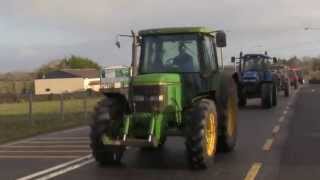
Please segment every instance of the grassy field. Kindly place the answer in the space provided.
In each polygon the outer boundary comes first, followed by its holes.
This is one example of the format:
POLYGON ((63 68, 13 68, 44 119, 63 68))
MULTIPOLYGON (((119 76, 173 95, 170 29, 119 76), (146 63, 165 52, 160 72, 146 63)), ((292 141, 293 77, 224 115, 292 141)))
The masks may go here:
POLYGON ((87 108, 88 110, 87 117, 85 120, 84 101, 81 99, 64 100, 64 117, 63 121, 60 111, 60 101, 33 102, 33 106, 32 123, 28 117, 29 107, 27 102, 20 103, 4 104, 0 104, 0 144, 3 143, 43 133, 50 132, 73 127, 89 124, 88 123, 90 120, 93 109, 95 105, 99 100, 101 98, 87 98, 87 108))

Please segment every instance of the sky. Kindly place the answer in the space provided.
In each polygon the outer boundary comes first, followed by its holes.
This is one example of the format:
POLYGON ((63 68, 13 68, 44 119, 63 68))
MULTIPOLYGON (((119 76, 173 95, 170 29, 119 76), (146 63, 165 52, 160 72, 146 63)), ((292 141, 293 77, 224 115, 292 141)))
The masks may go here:
POLYGON ((320 28, 320 0, 270 0, 266 1, 258 0, 225 0, 221 1, 211 0, 89 0, 0 0, 0 72, 19 71, 32 71, 52 60, 67 57, 73 54, 90 58, 96 61, 103 66, 124 64, 130 64, 130 40, 122 40, 122 47, 120 50, 114 45, 117 33, 128 33, 132 30, 137 31, 143 29, 150 28, 180 26, 204 26, 227 31, 227 47, 224 51, 225 62, 229 62, 230 57, 238 55, 240 51, 249 52, 263 52, 267 49, 270 55, 283 58, 295 56, 320 56, 320 30, 304 31, 305 27, 320 28))

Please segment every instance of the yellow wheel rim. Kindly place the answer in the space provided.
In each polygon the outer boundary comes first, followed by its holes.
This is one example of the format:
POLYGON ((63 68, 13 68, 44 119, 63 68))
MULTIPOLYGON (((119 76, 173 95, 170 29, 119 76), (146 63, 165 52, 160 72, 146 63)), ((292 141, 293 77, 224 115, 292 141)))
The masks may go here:
POLYGON ((206 150, 207 155, 210 156, 214 155, 216 151, 217 134, 216 129, 217 124, 216 121, 216 117, 214 113, 210 113, 208 120, 207 125, 205 132, 205 136, 206 150))
POLYGON ((235 101, 234 99, 230 99, 228 102, 227 115, 228 119, 227 120, 227 130, 228 136, 232 137, 233 136, 235 135, 236 123, 236 106, 235 101))

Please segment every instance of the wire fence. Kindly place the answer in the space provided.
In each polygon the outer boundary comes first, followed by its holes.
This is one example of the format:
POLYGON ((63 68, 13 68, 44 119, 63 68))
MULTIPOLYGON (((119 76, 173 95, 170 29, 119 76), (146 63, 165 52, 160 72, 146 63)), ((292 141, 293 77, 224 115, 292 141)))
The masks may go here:
POLYGON ((5 121, 26 121, 32 124, 37 121, 50 120, 59 120, 64 122, 71 121, 85 122, 89 121, 95 105, 101 98, 101 95, 84 92, 85 93, 69 94, 48 95, 44 96, 37 96, 30 94, 19 97, 18 101, 14 102, 0 104, 0 120, 5 121))
POLYGON ((4 103, 0 103, 0 143, 11 141, 25 137, 33 136, 33 135, 55 131, 63 129, 86 125, 90 123, 93 111, 95 106, 102 96, 97 94, 93 95, 89 93, 82 93, 80 94, 63 94, 39 97, 30 94, 20 98, 18 102, 4 103))

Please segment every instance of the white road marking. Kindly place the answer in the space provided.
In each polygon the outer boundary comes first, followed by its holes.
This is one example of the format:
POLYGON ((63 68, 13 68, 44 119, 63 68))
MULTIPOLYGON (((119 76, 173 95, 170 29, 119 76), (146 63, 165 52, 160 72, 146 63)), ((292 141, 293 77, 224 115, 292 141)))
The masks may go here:
POLYGON ((78 164, 74 164, 68 167, 55 172, 49 174, 39 178, 38 178, 34 180, 48 180, 63 174, 65 174, 71 171, 79 168, 86 165, 94 162, 95 160, 93 159, 89 159, 91 160, 88 160, 78 164))
POLYGON ((73 156, 75 155, 70 156, 66 155, 67 156, 48 155, 0 155, 0 159, 73 159, 81 157, 79 156, 73 156))
POLYGON ((280 123, 282 123, 284 121, 285 117, 283 116, 281 116, 278 121, 280 123))
POLYGON ((89 140, 89 138, 87 137, 42 137, 38 138, 34 138, 29 140, 31 141, 35 141, 50 140, 62 140, 60 141, 69 140, 89 140))
POLYGON ((43 135, 39 135, 34 137, 29 138, 20 140, 14 142, 10 142, 5 144, 0 145, 0 149, 3 146, 10 146, 24 142, 26 142, 35 139, 49 139, 53 138, 70 139, 88 139, 88 137, 68 136, 61 136, 61 134, 65 134, 71 132, 85 130, 90 128, 88 126, 84 126, 84 127, 75 128, 73 129, 69 129, 61 131, 51 133, 46 135, 47 137, 43 137, 43 135), (59 137, 48 137, 50 136, 56 136, 54 135, 59 135, 59 137))
POLYGON ((273 135, 277 134, 280 130, 280 125, 277 125, 273 128, 272 133, 273 135))
POLYGON ((27 176, 16 179, 19 180, 29 180, 36 177, 49 173, 62 168, 72 165, 72 164, 80 162, 86 160, 92 160, 92 155, 88 155, 65 163, 52 167, 48 169, 43 170, 27 176))
POLYGON ((265 143, 262 148, 263 151, 270 151, 273 143, 273 138, 269 138, 271 139, 267 139, 265 143))
POLYGON ((90 142, 88 141, 68 141, 70 142, 62 141, 26 141, 28 142, 23 142, 18 144, 87 144, 90 142))
POLYGON ((89 145, 39 145, 37 146, 33 145, 27 146, 29 145, 14 145, 10 146, 0 146, 0 149, 9 148, 27 148, 25 149, 30 148, 89 148, 89 145))
POLYGON ((247 174, 245 178, 243 179, 246 180, 255 180, 258 173, 262 166, 262 163, 258 162, 257 162, 253 164, 247 174))
POLYGON ((60 151, 61 150, 42 150, 44 151, 38 150, 21 150, 23 151, 19 150, 3 150, 5 151, 0 150, 0 153, 27 153, 25 154, 30 153, 91 153, 91 151, 89 150, 72 150, 68 151, 64 150, 60 151))
POLYGON ((288 112, 286 109, 283 113, 283 115, 286 115, 288 112))

